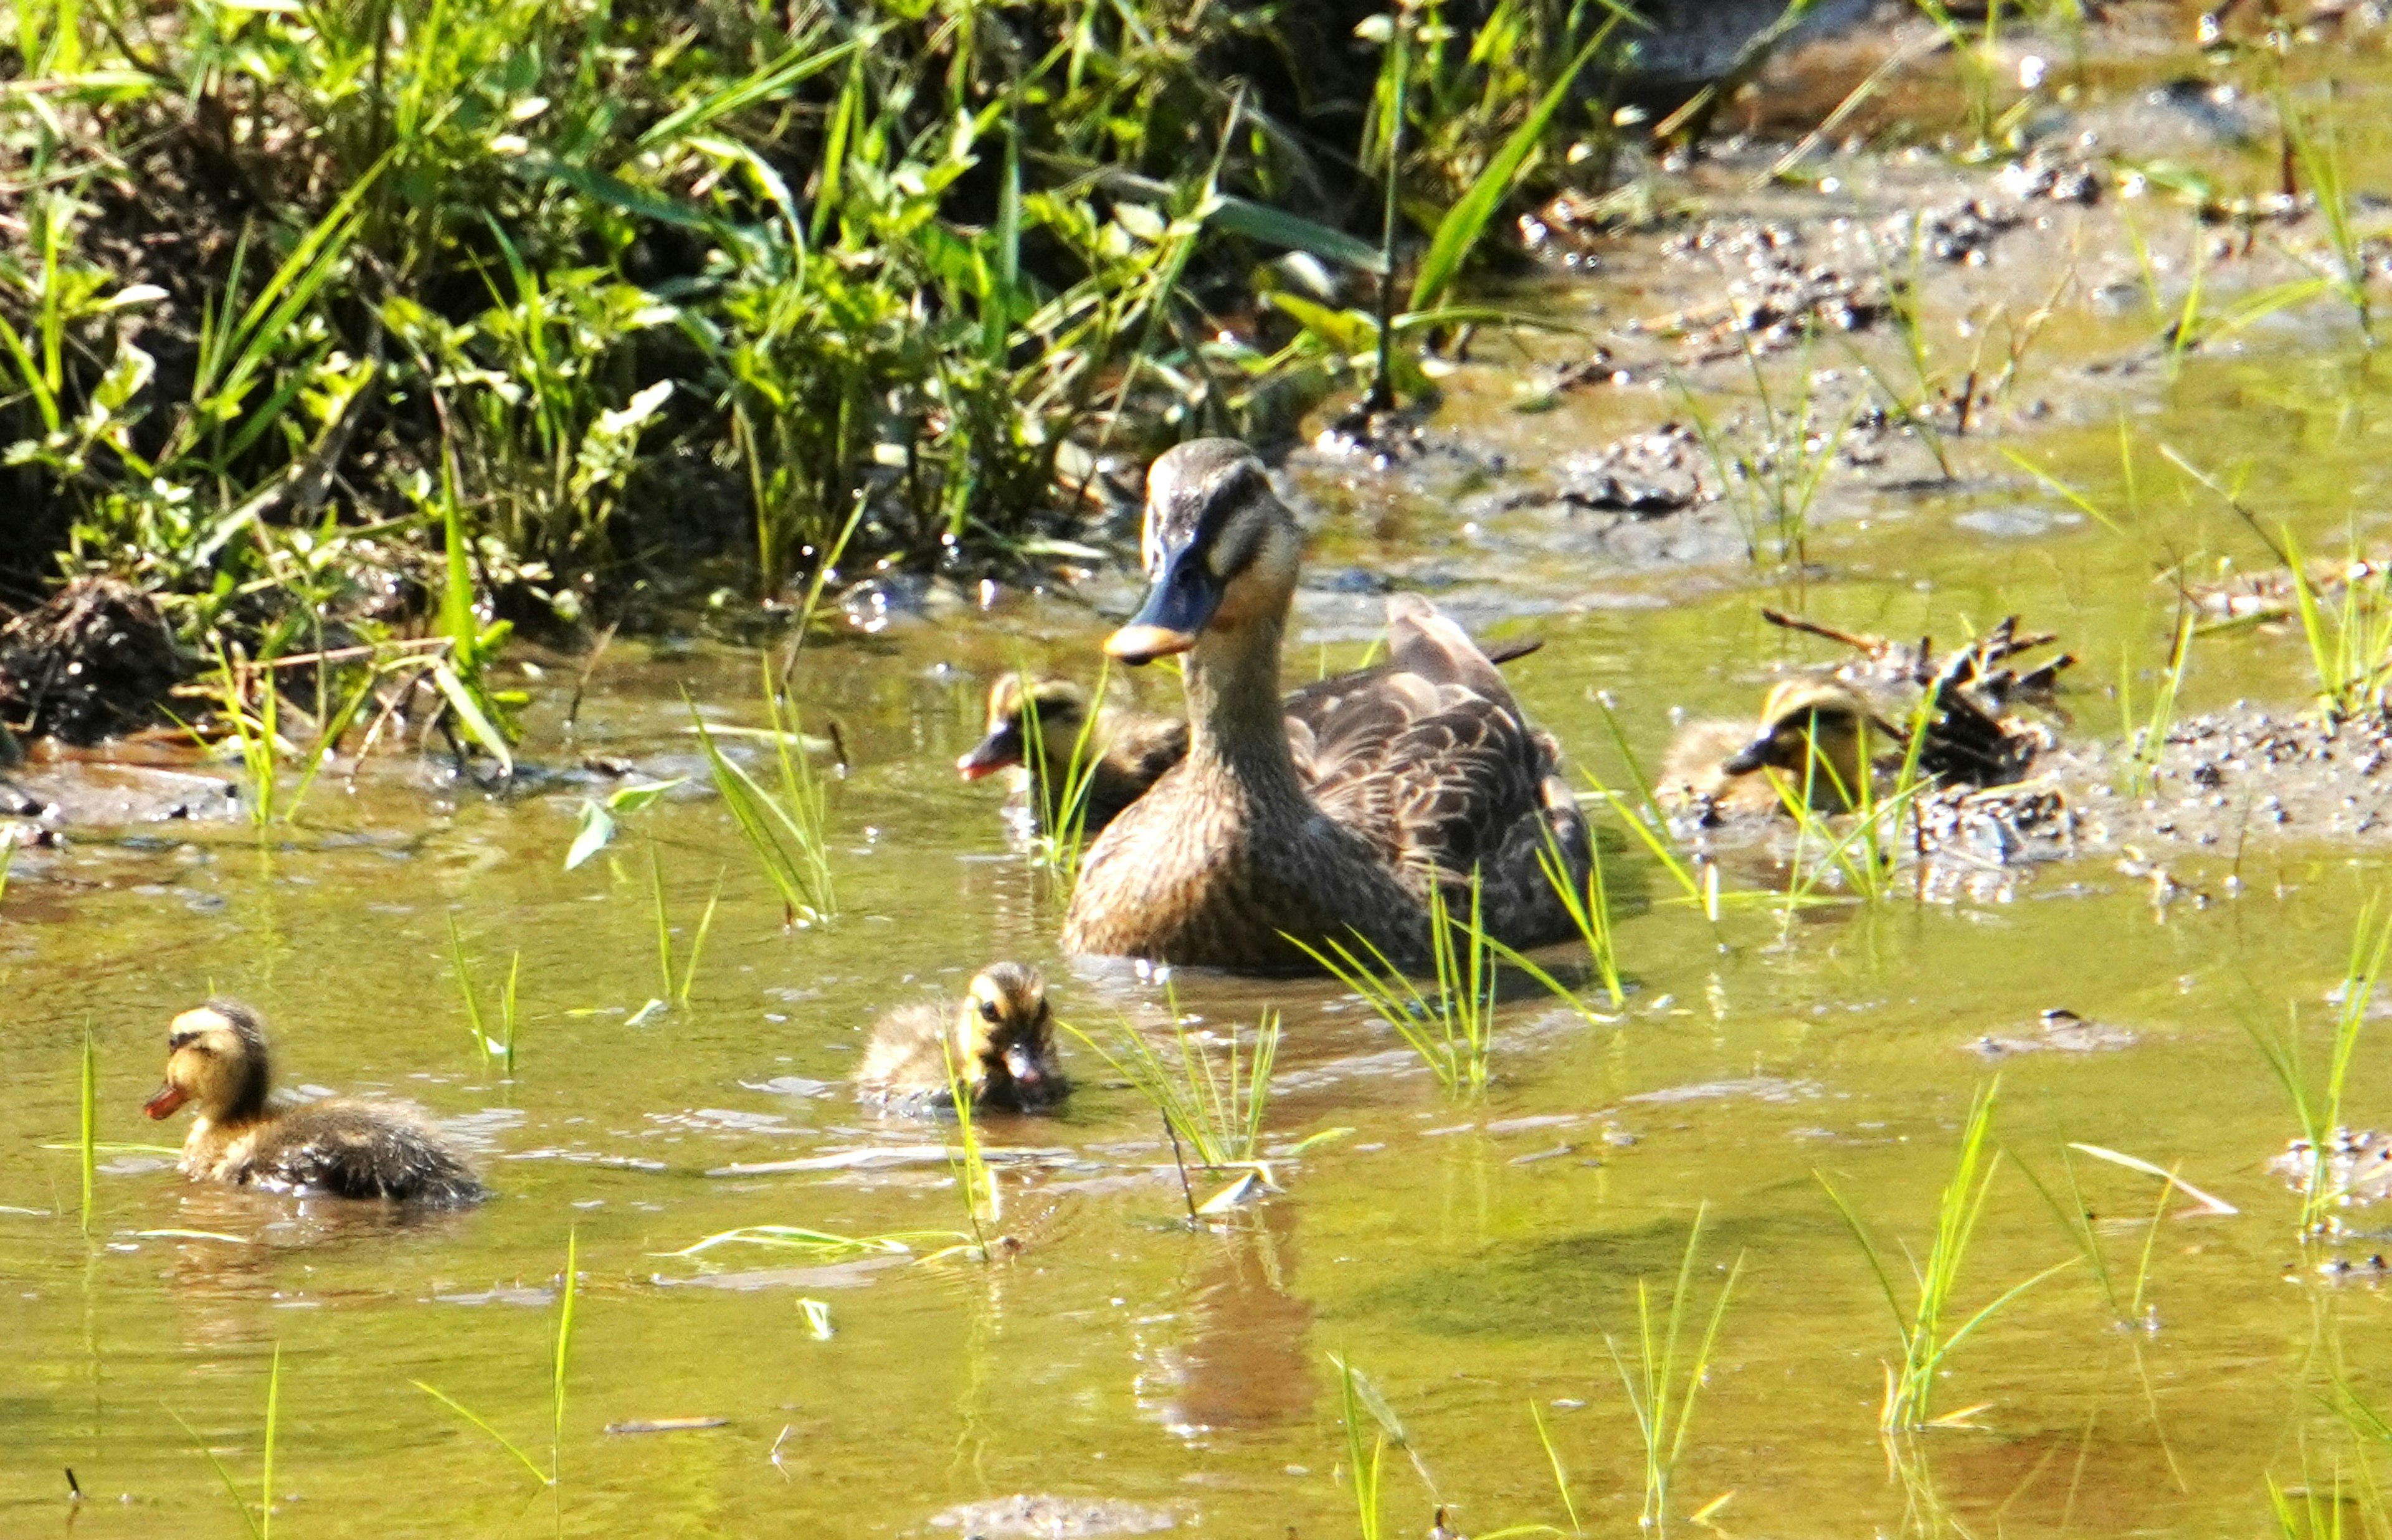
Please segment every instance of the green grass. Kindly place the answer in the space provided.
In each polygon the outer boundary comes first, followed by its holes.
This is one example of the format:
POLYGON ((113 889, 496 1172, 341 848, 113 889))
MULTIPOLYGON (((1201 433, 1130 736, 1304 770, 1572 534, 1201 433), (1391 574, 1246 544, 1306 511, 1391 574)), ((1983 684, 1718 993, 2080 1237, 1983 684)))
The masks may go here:
POLYGON ((1884 1257, 1860 1215, 1822 1172, 1817 1179, 1857 1240, 1892 1315, 1902 1352, 1899 1362, 1887 1364, 1879 1425, 1889 1433, 1966 1424, 1982 1405, 1938 1415, 1932 1406, 1936 1391, 1956 1349, 2025 1291, 2071 1264, 2056 1264, 2008 1288, 1948 1330, 1945 1326, 1970 1247, 2001 1159, 1998 1150, 1989 1150, 1988 1138, 1999 1087, 1998 1078, 1980 1090, 1970 1104, 1955 1168, 1939 1201, 1935 1230, 1923 1262, 1914 1262, 1910 1303, 1906 1304, 1884 1257))
POLYGON ((2165 666, 2147 706, 2138 714, 2135 705, 2134 669, 2130 656, 2122 651, 2117 695, 2127 752, 2125 789, 2131 795, 2147 796, 2155 788, 2158 766, 2164 756, 2197 627, 2197 615, 2189 611, 2179 616, 2165 666))
POLYGON ((411 1381, 416 1387, 488 1437, 524 1468, 535 1482, 561 1495, 564 1428, 568 1394, 568 1372, 575 1330, 576 1307, 578 1290, 578 1231, 569 1231, 567 1252, 558 1288, 558 1302, 550 1355, 549 1384, 551 1446, 546 1469, 521 1446, 472 1409, 423 1380, 411 1381))
POLYGON ((864 1236, 851 1236, 809 1227, 780 1224, 743 1226, 711 1235, 667 1255, 684 1257, 699 1256, 723 1246, 740 1245, 797 1251, 811 1259, 825 1262, 842 1262, 875 1256, 912 1254, 919 1242, 935 1241, 944 1244, 967 1238, 960 1231, 907 1231, 864 1236))
POLYGON ((764 735, 773 752, 774 783, 768 785, 721 750, 718 730, 710 729, 691 703, 691 718, 714 783, 741 836, 783 901, 786 926, 825 923, 838 913, 834 874, 829 856, 827 790, 812 764, 794 710, 786 705, 766 659, 763 666, 764 735))
POLYGON ((80 1060, 78 1165, 80 1180, 80 1211, 82 1230, 88 1236, 95 1217, 95 1187, 98 1149, 98 1060, 96 1042, 89 1022, 85 1022, 80 1060))
POLYGON ((496 1063, 505 1076, 513 1077, 516 1064, 518 1016, 517 1003, 521 960, 519 949, 512 954, 509 970, 498 999, 498 1031, 493 1033, 484 1009, 478 988, 466 956, 453 912, 448 918, 449 952, 451 967, 474 1046, 486 1067, 496 1063))
POLYGON ((466 615, 493 599, 576 624, 652 568, 738 557, 744 589, 770 604, 853 517, 871 558, 1009 557, 1047 537, 1049 497, 1115 444, 1143 444, 1193 418, 1231 430, 1278 421, 1348 377, 1264 315, 1254 275, 1291 249, 1347 272, 1387 274, 1383 245, 1355 232, 1392 209, 1422 253, 1389 331, 1408 356, 1483 313, 1454 299, 1508 209, 1607 164, 1569 151, 1610 136, 1581 88, 1628 35, 1610 0, 1500 0, 1466 32, 1416 10, 1374 58, 1325 12, 1174 7, 1158 0, 1024 0, 994 16, 973 0, 660 15, 580 0, 400 1, 338 13, 186 4, 146 12, 43 0, 9 14, 0 141, 27 192, 0 262, 0 433, 32 506, 61 509, 70 563, 114 569, 169 598, 176 625, 202 654, 312 609, 297 569, 357 578, 389 571, 388 548, 469 555, 474 597, 439 619, 455 650, 423 672, 448 705, 458 744, 509 768, 511 724, 486 671, 497 643, 466 615), (136 202, 104 174, 188 130, 205 146, 136 202), (1377 145, 1395 197, 1354 207, 1346 185, 1377 145), (1392 73, 1397 121, 1356 125, 1392 73), (1296 79, 1254 58, 1305 59, 1296 79))
POLYGON ((208 1462, 233 1504, 251 1540, 270 1540, 274 1504, 274 1462, 278 1437, 281 1348, 279 1340, 274 1346, 269 1370, 262 1440, 258 1499, 253 1506, 221 1458, 193 1427, 177 1414, 172 1414, 208 1462))
POLYGON ((2254 1026, 2251 1033, 2265 1063, 2291 1103, 2301 1139, 2308 1143, 2312 1158, 2298 1220, 2304 1238, 2327 1234, 2346 1196, 2332 1175, 2332 1149, 2336 1132, 2344 1128, 2344 1104, 2368 1011, 2392 956, 2392 917, 2380 894, 2369 899, 2359 914, 2334 1009, 2323 1084, 2317 1084, 2306 1059, 2306 1032, 2297 1003, 2289 1004, 2287 1025, 2280 1035, 2254 1026))
POLYGON ((1126 1020, 1118 1020, 1112 1032, 1098 1037, 1066 1024, 1066 1029, 1094 1051, 1160 1112, 1175 1137, 1192 1148, 1201 1166, 1217 1170, 1259 1162, 1273 1067, 1280 1040, 1280 1015, 1265 1010, 1251 1032, 1251 1047, 1242 1046, 1241 1033, 1232 1026, 1216 1047, 1206 1040, 1211 1034, 1192 1033, 1174 994, 1169 996, 1175 1052, 1166 1055, 1126 1020))
POLYGON ((1712 1300, 1707 1321, 1684 1359, 1683 1378, 1678 1374, 1689 1320, 1696 1318, 1695 1276, 1707 1204, 1696 1211, 1666 1309, 1658 1325, 1649 1281, 1640 1277, 1634 1289, 1638 1333, 1632 1360, 1607 1333, 1605 1341, 1634 1415, 1643 1457, 1643 1504, 1639 1526, 1657 1536, 1669 1533, 1670 1487, 1692 1425, 1694 1411, 1709 1372, 1719 1332, 1742 1266, 1741 1255, 1730 1265, 1712 1300))
POLYGON ((951 1104, 956 1121, 956 1144, 948 1149, 948 1157, 980 1260, 990 1260, 985 1226, 1002 1222, 1002 1197, 996 1169, 987 1160, 979 1137, 974 1097, 955 1052, 954 1033, 944 1032, 941 1039, 951 1104))
POLYGON ((2320 596, 2304 562, 2297 537, 2287 525, 2282 532, 2298 617, 2317 683, 2320 706, 2330 725, 2382 711, 2392 671, 2392 581, 2380 563, 2366 561, 2353 540, 2338 599, 2329 601, 2320 596))
POLYGON ((1062 759, 1064 773, 1059 785, 1046 771, 1055 761, 1048 757, 1046 731, 1028 672, 1021 673, 1021 731, 1025 763, 1036 769, 1030 778, 1030 795, 1039 800, 1034 860, 1069 879, 1076 874, 1087 837, 1089 801, 1099 762, 1098 720, 1109 680, 1111 659, 1102 661, 1082 719, 1062 759))
POLYGON ((1493 1042, 1499 949, 1482 922, 1480 881, 1473 873, 1468 915, 1458 919, 1450 914, 1441 885, 1431 884, 1427 898, 1433 993, 1424 992, 1410 972, 1358 931, 1353 948, 1331 938, 1318 949, 1291 935, 1288 938, 1356 995, 1421 1056, 1449 1094, 1482 1093, 1488 1083, 1493 1042))
POLYGON ((708 934, 719 907, 722 885, 721 873, 695 929, 686 954, 676 968, 666 888, 656 844, 651 841, 649 848, 653 910, 657 945, 661 998, 686 1009, 708 934))

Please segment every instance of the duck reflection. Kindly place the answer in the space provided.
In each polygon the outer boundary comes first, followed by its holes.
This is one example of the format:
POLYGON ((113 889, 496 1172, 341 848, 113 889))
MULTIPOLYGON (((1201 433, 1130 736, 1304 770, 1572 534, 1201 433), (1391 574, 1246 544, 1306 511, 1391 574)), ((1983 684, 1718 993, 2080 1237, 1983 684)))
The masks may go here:
POLYGON ((1184 1342, 1149 1350, 1137 1387, 1138 1400, 1171 1431, 1188 1439, 1220 1431, 1268 1429, 1303 1421, 1309 1417, 1316 1394, 1307 1340, 1314 1308, 1294 1292, 1296 1205, 1283 1201, 1268 1204, 1227 1233, 1219 1234, 1191 1288, 1187 1308, 1176 1318, 1193 1326, 1184 1342))

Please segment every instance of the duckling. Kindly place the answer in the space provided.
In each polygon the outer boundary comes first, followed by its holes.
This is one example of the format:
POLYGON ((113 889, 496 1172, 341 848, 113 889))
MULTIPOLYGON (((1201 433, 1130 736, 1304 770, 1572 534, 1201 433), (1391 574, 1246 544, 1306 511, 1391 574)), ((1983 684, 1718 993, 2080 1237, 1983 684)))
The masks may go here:
POLYGON ((878 1022, 856 1077, 860 1095, 910 1111, 952 1106, 950 1060, 956 1081, 968 1087, 974 1106, 1013 1111, 1037 1110, 1060 1099, 1070 1087, 1057 1062, 1050 1011, 1041 973, 1024 964, 1000 962, 982 970, 970 980, 965 998, 951 1016, 940 1004, 923 1003, 894 1010, 878 1022))
POLYGON ((396 1106, 336 1098, 284 1107, 272 1104, 270 1066, 263 1019, 254 1008, 231 1000, 213 999, 172 1020, 164 1083, 144 1106, 149 1118, 163 1120, 188 1101, 198 1105, 179 1163, 186 1176, 292 1193, 449 1206, 472 1205, 488 1195, 465 1159, 412 1114, 396 1106))
POLYGON ((1667 754, 1657 794, 1662 800, 1688 804, 1705 802, 1721 812, 1744 813, 1780 809, 1785 804, 1768 777, 1754 772, 1773 769, 1800 794, 1807 783, 1809 805, 1816 811, 1848 811, 1860 800, 1865 766, 1864 738, 1900 748, 1904 735, 1878 718, 1854 690, 1832 679, 1800 678, 1778 681, 1765 699, 1756 728, 1719 720, 1689 723, 1667 754))
POLYGON ((970 782, 1014 765, 1026 769, 1030 783, 1029 808, 1035 825, 1043 830, 1049 808, 1066 793, 1075 751, 1086 757, 1082 771, 1088 777, 1083 827, 1090 835, 1103 828, 1186 754, 1187 728, 1184 720, 1121 708, 1103 709, 1089 730, 1087 692, 1074 682, 1058 679, 1025 679, 1010 672, 996 677, 987 695, 987 736, 956 761, 958 775, 970 782), (1034 718, 1037 754, 1033 757, 1030 721, 1034 718))
POLYGON ((1100 834, 1085 856, 1061 940, 1072 951, 1251 969, 1285 970, 1317 966, 1312 950, 1361 938, 1407 964, 1429 957, 1430 888, 1462 905, 1475 874, 1485 929, 1510 947, 1536 946, 1576 934, 1567 909, 1544 875, 1541 855, 1555 849, 1573 885, 1584 882, 1592 842, 1550 738, 1528 724, 1495 667, 1460 628, 1415 593, 1388 598, 1389 663, 1384 672, 1340 686, 1294 743, 1278 682, 1281 646, 1301 560, 1302 532, 1250 449, 1231 439, 1183 443, 1150 467, 1142 548, 1150 586, 1139 612, 1106 641, 1108 654, 1135 665, 1181 654, 1190 727, 1189 755, 1100 834))
MULTIPOLYGON (((1043 832, 1046 810, 1069 785, 1074 751, 1086 756, 1083 771, 1088 778, 1083 830, 1092 837, 1186 756, 1189 734, 1185 718, 1119 707, 1103 708, 1085 744, 1088 692, 1071 680, 1005 674, 994 680, 987 696, 986 736, 956 762, 958 774, 973 782, 1005 768, 1020 766, 1028 775, 1030 816, 1043 832), (1034 716, 1040 752, 1034 759, 1029 752, 1034 716)), ((1384 678, 1392 666, 1382 664, 1323 678, 1288 692, 1282 699, 1292 736, 1302 739, 1319 728, 1322 715, 1358 685, 1384 678)), ((1501 666, 1541 648, 1541 639, 1528 637, 1486 647, 1488 660, 1501 666)))

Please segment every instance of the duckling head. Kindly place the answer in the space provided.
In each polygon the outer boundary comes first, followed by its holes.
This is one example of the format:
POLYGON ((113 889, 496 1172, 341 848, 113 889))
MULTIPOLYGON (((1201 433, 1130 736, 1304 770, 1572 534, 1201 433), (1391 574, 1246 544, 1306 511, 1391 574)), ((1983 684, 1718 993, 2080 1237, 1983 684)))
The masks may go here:
POLYGON ((1765 699, 1756 737, 1721 765, 1727 774, 1739 775, 1774 768, 1801 784, 1808 783, 1814 806, 1845 808, 1858 799, 1866 768, 1863 750, 1864 733, 1875 717, 1855 692, 1837 681, 1814 679, 1780 680, 1765 699))
POLYGON ((162 1120, 188 1102, 196 1102, 199 1115, 214 1125, 253 1118, 265 1112, 270 1083, 270 1068, 261 1016, 247 1004, 214 998, 200 1007, 177 1015, 169 1026, 169 1054, 163 1084, 144 1106, 149 1118, 162 1120))
POLYGON ((1150 586, 1139 612, 1104 643, 1108 654, 1135 665, 1190 651, 1206 631, 1226 631, 1282 615, 1295 585, 1303 537, 1292 514, 1275 496, 1260 460, 1237 440, 1215 438, 1188 442, 1166 452, 1150 467, 1140 552, 1150 586))
POLYGON ((1031 679, 1010 672, 998 676, 989 690, 985 737, 956 761, 957 773, 966 781, 975 781, 1002 769, 1022 764, 1030 748, 1030 723, 1034 719, 1041 746, 1071 743, 1080 732, 1087 708, 1087 693, 1074 682, 1058 679, 1031 679))
POLYGON ((1066 1086, 1056 1061, 1052 1020, 1042 975, 1032 966, 1002 962, 982 970, 972 978, 954 1027, 957 1074, 968 1080, 975 1102, 1002 1107, 1020 1108, 1042 1105, 1060 1095, 1066 1086))

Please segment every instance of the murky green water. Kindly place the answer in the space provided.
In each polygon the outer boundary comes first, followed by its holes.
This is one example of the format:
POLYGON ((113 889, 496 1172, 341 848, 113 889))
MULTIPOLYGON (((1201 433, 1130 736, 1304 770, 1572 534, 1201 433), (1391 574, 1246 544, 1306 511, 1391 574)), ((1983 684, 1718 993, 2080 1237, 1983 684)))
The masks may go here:
MULTIPOLYGON (((2177 877, 2220 899, 2161 907, 2111 853, 2042 869, 2007 903, 1734 912, 1718 931, 1684 906, 1630 905, 1619 945, 1637 987, 1625 1020, 1603 1030, 1527 998, 1507 1008, 1492 1092, 1457 1104, 1378 1026, 1324 985, 1182 977, 1181 1003, 1216 1022, 1285 1013, 1276 1137, 1351 1130, 1280 1169, 1287 1191, 1228 1223, 1190 1234, 1151 1110, 1079 1052, 1086 1085, 1059 1119, 989 1120, 994 1142, 1068 1152, 1006 1176, 1006 1261, 820 1266, 762 1253, 664 1256, 716 1230, 774 1222, 854 1234, 957 1227, 963 1209, 942 1166, 724 1178, 710 1170, 864 1145, 933 1145, 940 1130, 858 1110, 841 1085, 870 1017, 1007 956, 1046 964, 1069 1019, 1153 1007, 1150 988, 1054 955, 1060 893, 1009 848, 991 795, 952 781, 988 672, 1024 656, 1086 667, 1101 623, 1057 601, 824 649, 805 680, 809 718, 837 717, 857 768, 835 794, 843 916, 795 935, 711 798, 662 804, 584 870, 560 873, 580 786, 499 800, 386 782, 318 789, 299 831, 261 847, 237 829, 78 846, 0 899, 0 974, 13 1003, 0 1146, 0 1530, 95 1535, 243 1534, 202 1443, 254 1495, 270 1358, 282 1354, 275 1525, 306 1535, 916 1534, 951 1505, 1022 1492, 1131 1501, 1219 1535, 1353 1534, 1333 1353, 1372 1377, 1465 1527, 1565 1519, 1528 1409, 1542 1409, 1590 1532, 1634 1526, 1644 1466, 1606 1338, 1628 1340, 1639 1277, 1664 1288, 1702 1205, 1708 1279, 1742 1265, 1678 1478, 1674 1506, 1732 1534, 2250 1533, 2268 1524, 2268 1482, 2325 1489, 2365 1456, 2321 1397, 2338 1371, 2370 1402, 2392 1402, 2383 1294, 2307 1272, 2293 1195, 2262 1166, 2294 1127, 2250 1034, 2323 1009, 2384 851, 2279 835, 2241 853, 2242 895, 2225 898, 2229 852, 2172 852, 2177 877), (98 1041, 102 1138, 142 1142, 166 1017, 213 989, 256 1002, 276 1026, 285 1081, 411 1097, 478 1145, 498 1197, 482 1210, 396 1227, 325 1205, 188 1186, 156 1158, 110 1157, 85 1232, 72 1153, 82 1032, 98 1041), (2018 1164, 2056 1184, 2072 1139, 2169 1165, 2241 1212, 2201 1216, 2179 1199, 2150 1237, 2149 1321, 2122 1327, 2081 1263, 2033 1289, 1956 1352, 1939 1406, 1985 1405, 1975 1428, 1881 1443, 1876 1411, 1893 1332, 1824 1175, 1892 1243, 1922 1248, 1970 1097, 1998 1071, 2006 1153, 1957 1295, 1963 1312, 2074 1253, 2018 1164), (433 1383, 546 1461, 555 1280, 572 1233, 583 1270, 555 1494, 414 1385, 433 1383), (517 1075, 497 1080, 472 1051, 447 959, 452 918, 488 987, 520 951, 524 1026, 517 1075), (647 853, 653 841, 683 947, 720 874, 722 902, 689 1007, 632 1018, 659 991, 647 853), (2096 1052, 1982 1053, 2056 1006, 2113 1029, 2096 1052), (610 1423, 719 1417, 708 1430, 608 1434, 610 1423), (826 1303, 834 1335, 810 1334, 800 1300, 826 1303)), ((2148 692, 2174 618, 2153 566, 2201 550, 2256 557, 2232 518, 2162 467, 2160 443, 2227 465, 2319 547, 2380 517, 2388 394, 2332 316, 2288 317, 2234 354, 2118 377, 2078 368, 2136 347, 2135 327, 2076 314, 2041 358, 2052 418, 2004 441, 2119 508, 2118 414, 2140 449, 2141 517, 2125 536, 2058 516, 2021 537, 1962 521, 1986 508, 2068 511, 1980 446, 1956 487, 1840 490, 1799 592, 1722 566, 1638 574, 1595 564, 1500 516, 1461 531, 1434 475, 1394 494, 1308 472, 1312 506, 1359 513, 1320 537, 1315 564, 1403 572, 1483 628, 1548 638, 1512 675, 1529 711, 1606 776, 1617 772, 1592 695, 1609 691, 1639 754, 1658 754, 1670 710, 1744 716, 1777 663, 1828 655, 1759 622, 1762 601, 1887 634, 1956 636, 2017 611, 2078 653, 2072 736, 2115 737, 2120 662, 2148 692)), ((600 667, 571 745, 557 737, 568 680, 538 684, 531 757, 620 754, 660 774, 692 770, 680 692, 748 719, 752 660, 620 644, 600 667)), ((1503 413, 1510 378, 1493 364, 1457 382, 1452 414, 1529 464, 1656 421, 1658 400, 1591 396, 1534 419, 1503 413)), ((2302 695, 2297 636, 2204 640, 2188 674, 2186 708, 2302 695)), ((2079 1161, 2112 1265, 2130 1286, 2157 1191, 2148 1179, 2079 1161)), ((1372 627, 1376 600, 1308 592, 1299 628, 1342 660, 1372 627)), ((1434 1499, 1391 1453, 1391 1533, 1422 1532, 1434 1499)), ((2392 1117, 2380 1055, 2361 1048, 2353 1119, 2392 1117)), ((1619 856, 1619 891, 1667 896, 1648 861, 1619 856)))

